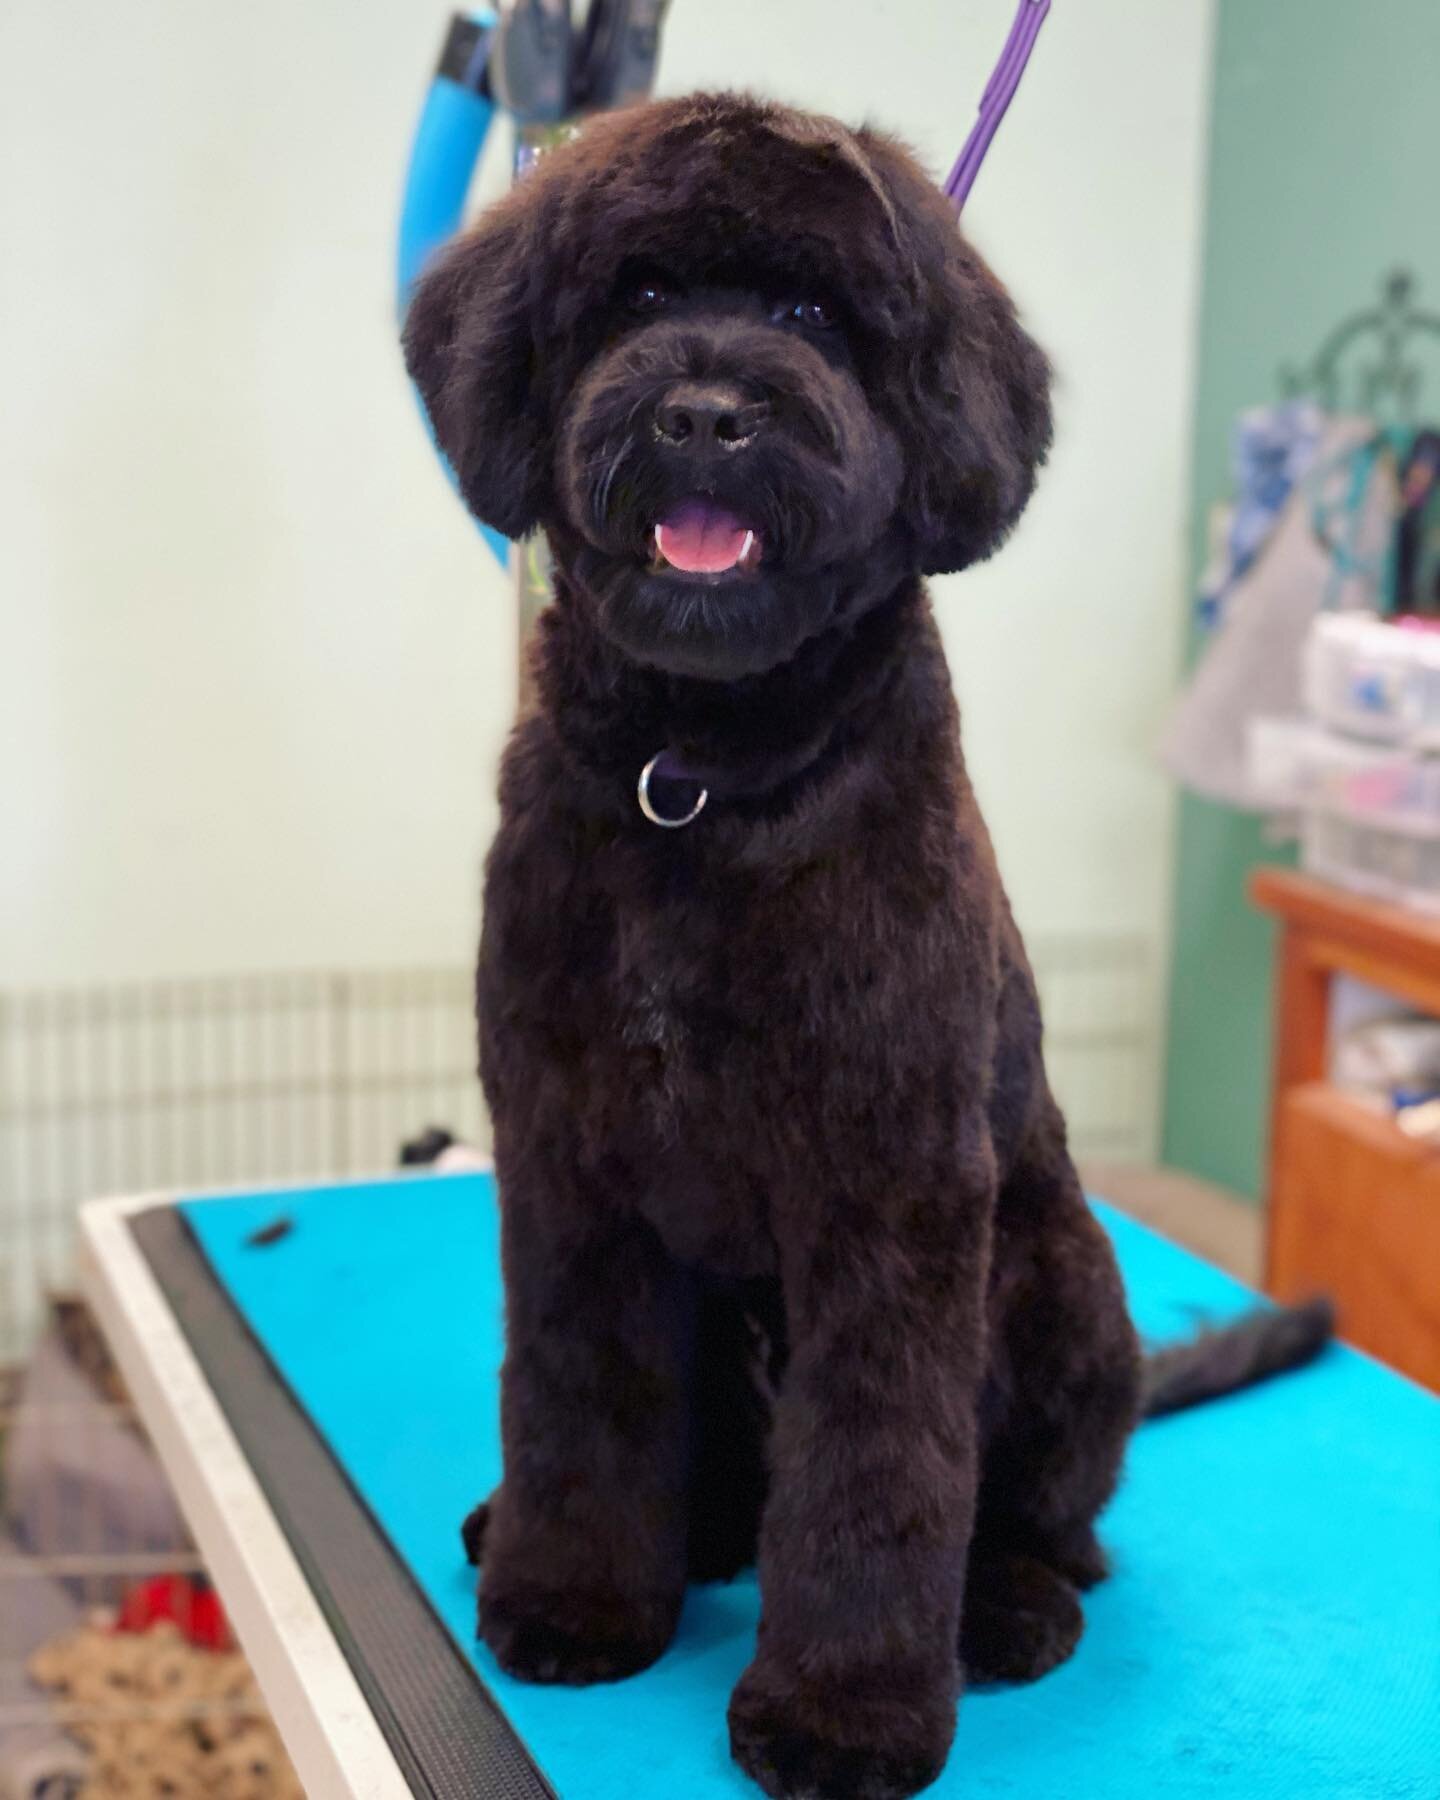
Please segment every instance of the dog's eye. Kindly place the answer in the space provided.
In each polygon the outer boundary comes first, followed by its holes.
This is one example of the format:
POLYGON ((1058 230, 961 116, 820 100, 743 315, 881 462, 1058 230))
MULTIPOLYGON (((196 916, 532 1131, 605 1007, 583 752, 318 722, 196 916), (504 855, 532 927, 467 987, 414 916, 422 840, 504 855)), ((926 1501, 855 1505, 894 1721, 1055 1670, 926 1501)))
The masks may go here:
POLYGON ((776 322, 793 323, 817 330, 830 330, 837 326, 838 318, 833 308, 824 301, 817 299, 787 300, 776 309, 776 322))
POLYGON ((625 302, 630 311, 640 314, 655 312, 667 306, 673 297, 672 290, 659 280, 648 278, 634 283, 626 293, 625 302))

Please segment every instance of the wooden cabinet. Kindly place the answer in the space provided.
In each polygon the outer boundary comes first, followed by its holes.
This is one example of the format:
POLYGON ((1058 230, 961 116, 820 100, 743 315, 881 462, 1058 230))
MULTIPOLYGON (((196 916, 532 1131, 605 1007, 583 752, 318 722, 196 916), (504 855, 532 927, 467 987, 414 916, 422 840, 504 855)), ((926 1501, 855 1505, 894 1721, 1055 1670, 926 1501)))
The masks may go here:
POLYGON ((1257 904, 1280 918, 1281 935, 1277 965, 1274 1073, 1267 1201, 1265 1287, 1277 1299, 1294 1299, 1324 1289, 1339 1305, 1341 1331, 1348 1340, 1432 1388, 1440 1389, 1440 1145, 1410 1139, 1386 1116, 1326 1084, 1331 986, 1336 974, 1350 975, 1440 1019, 1440 922, 1355 896, 1308 876, 1265 868, 1252 877, 1251 892, 1257 904))

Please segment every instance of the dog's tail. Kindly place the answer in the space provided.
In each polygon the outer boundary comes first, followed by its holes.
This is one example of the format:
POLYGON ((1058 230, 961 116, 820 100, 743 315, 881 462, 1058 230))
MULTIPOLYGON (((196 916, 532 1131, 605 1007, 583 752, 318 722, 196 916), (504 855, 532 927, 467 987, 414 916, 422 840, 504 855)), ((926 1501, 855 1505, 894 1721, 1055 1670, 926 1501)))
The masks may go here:
POLYGON ((1142 1370, 1142 1414, 1149 1419, 1238 1391, 1278 1373, 1296 1368, 1313 1359, 1333 1336, 1335 1322, 1333 1303, 1322 1296, 1299 1305, 1257 1308, 1227 1325, 1203 1331, 1193 1338, 1146 1354, 1142 1370))

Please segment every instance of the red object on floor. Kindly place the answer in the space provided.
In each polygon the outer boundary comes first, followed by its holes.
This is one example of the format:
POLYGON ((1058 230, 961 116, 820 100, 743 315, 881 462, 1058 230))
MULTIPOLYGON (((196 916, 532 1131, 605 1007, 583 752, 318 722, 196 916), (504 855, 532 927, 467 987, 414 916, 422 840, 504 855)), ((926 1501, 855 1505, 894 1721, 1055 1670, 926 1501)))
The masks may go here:
POLYGON ((118 1632, 142 1634, 159 1622, 174 1623, 190 1643, 203 1649, 230 1650, 235 1641, 215 1589, 179 1575, 157 1577, 130 1589, 121 1605, 115 1627, 118 1632))

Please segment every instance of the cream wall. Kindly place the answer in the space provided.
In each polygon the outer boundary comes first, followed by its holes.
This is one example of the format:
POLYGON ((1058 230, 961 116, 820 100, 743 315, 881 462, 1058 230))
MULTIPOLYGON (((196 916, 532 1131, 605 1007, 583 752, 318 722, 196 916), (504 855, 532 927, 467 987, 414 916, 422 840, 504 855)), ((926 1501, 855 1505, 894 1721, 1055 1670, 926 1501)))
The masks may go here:
MULTIPOLYGON (((0 982, 25 982, 249 968, 452 961, 469 955, 493 774, 514 688, 513 618, 506 588, 439 477, 398 369, 388 291, 393 215, 407 139, 446 11, 409 0, 128 0, 124 7, 6 0, 0 24, 0 982)), ((969 751, 1022 919, 1038 928, 1162 931, 1169 845, 1169 800, 1148 752, 1178 658, 1191 352, 1212 0, 1060 0, 972 207, 970 228, 1018 294, 1060 369, 1060 444, 1039 498, 1015 542, 993 566, 942 586, 940 606, 965 708, 969 751)), ((1009 22, 1009 0, 899 0, 858 9, 814 0, 673 0, 664 85, 742 83, 902 128, 939 171, 953 156, 1009 22)))

